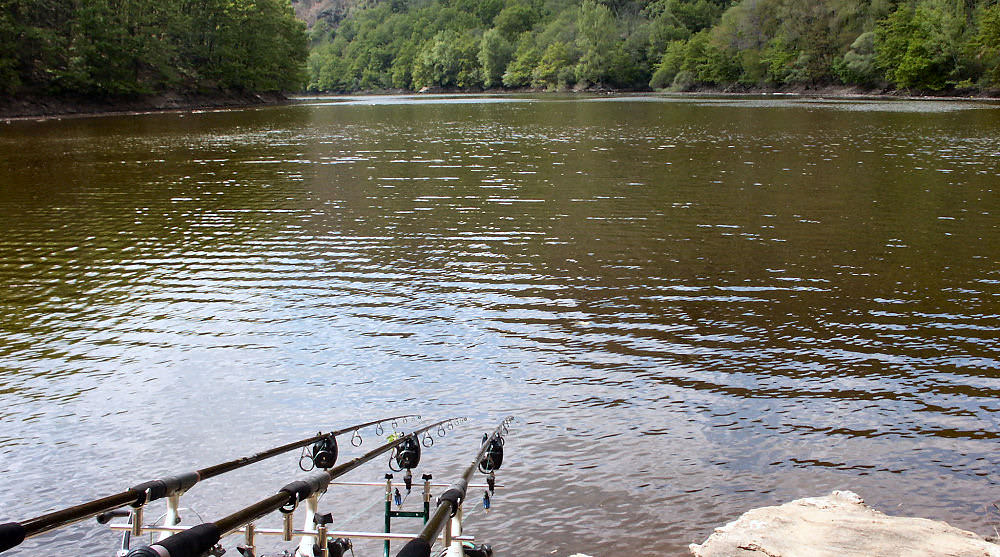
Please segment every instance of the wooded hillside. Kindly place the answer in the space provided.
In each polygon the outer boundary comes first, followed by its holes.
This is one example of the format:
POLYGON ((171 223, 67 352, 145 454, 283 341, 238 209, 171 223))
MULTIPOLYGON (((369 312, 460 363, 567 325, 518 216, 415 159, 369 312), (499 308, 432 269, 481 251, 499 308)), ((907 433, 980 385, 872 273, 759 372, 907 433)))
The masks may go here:
POLYGON ((262 92, 300 90, 305 82, 304 63, 309 50, 304 24, 295 18, 288 0, 0 0, 0 95, 8 98, 24 94, 39 96, 75 95, 104 98, 134 97, 167 91, 206 93, 229 90, 262 92))
POLYGON ((528 87, 558 89, 600 86, 629 89, 766 88, 850 85, 878 89, 902 89, 933 92, 960 89, 988 89, 1000 85, 1000 4, 995 0, 384 0, 354 3, 337 18, 318 18, 312 29, 308 88, 316 92, 439 87, 467 89, 528 87))

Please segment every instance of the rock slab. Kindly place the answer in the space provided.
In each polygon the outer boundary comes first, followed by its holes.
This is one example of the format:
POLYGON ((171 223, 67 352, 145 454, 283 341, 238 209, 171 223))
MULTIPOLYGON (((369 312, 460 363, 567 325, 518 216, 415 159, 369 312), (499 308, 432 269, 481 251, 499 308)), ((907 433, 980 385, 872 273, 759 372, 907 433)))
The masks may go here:
POLYGON ((690 545, 691 554, 697 557, 1000 557, 1000 545, 992 543, 973 533, 956 528, 942 522, 925 519, 888 516, 870 507, 855 493, 848 491, 835 491, 829 496, 796 500, 776 507, 765 507, 748 511, 735 521, 717 529, 704 543, 690 545))

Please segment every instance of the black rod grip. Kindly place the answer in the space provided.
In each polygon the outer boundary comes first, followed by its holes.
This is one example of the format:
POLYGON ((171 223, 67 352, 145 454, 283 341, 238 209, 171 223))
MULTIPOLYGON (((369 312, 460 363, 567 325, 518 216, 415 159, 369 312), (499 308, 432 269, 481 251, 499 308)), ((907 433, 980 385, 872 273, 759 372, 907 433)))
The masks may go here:
POLYGON ((466 492, 463 486, 453 486, 438 497, 438 505, 447 502, 451 504, 451 515, 454 516, 458 508, 460 508, 466 496, 466 492))
POLYGON ((297 501, 304 501, 313 495, 326 489, 331 480, 331 475, 324 471, 319 471, 310 475, 303 480, 292 482, 283 487, 279 492, 284 492, 297 497, 297 501))
POLYGON ((196 471, 145 482, 132 487, 131 490, 138 494, 137 500, 133 504, 133 506, 141 506, 152 501, 178 494, 182 494, 195 485, 201 479, 196 471))
POLYGON ((421 538, 415 538, 407 543, 397 554, 396 557, 431 557, 431 544, 421 538))
MULTIPOLYGON (((220 532, 214 523, 204 523, 173 535, 152 545, 163 548, 169 557, 200 557, 210 550, 221 538, 220 532)), ((127 557, 144 557, 162 554, 149 548, 138 548, 128 552, 127 557)))
POLYGON ((161 554, 149 546, 145 546, 132 549, 128 552, 126 557, 161 557, 161 554))
POLYGON ((25 540, 26 536, 25 528, 19 523, 15 522, 0 524, 0 553, 17 546, 25 540))

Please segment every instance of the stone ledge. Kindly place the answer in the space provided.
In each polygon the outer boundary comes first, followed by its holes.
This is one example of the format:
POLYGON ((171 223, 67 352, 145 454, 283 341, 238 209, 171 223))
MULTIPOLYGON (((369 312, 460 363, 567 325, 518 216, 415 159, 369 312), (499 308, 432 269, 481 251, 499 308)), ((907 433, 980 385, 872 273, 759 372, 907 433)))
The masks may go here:
POLYGON ((796 500, 779 506, 754 509, 744 514, 735 521, 717 529, 704 543, 689 545, 693 557, 1000 557, 1000 546, 985 540, 976 534, 953 527, 943 522, 919 518, 892 517, 871 508, 855 493, 848 491, 836 491, 828 496, 796 500))

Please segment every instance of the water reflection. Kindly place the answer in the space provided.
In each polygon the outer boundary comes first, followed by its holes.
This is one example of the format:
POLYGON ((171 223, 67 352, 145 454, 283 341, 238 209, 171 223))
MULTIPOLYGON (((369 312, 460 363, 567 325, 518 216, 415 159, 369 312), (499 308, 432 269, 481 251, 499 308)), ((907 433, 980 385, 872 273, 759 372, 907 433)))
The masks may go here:
MULTIPOLYGON (((608 103, 541 97, 524 99, 361 99, 260 110, 10 124, 0 140, 3 157, 0 342, 0 489, 15 520, 120 489, 123 483, 209 464, 364 416, 410 412, 471 415, 481 429, 509 412, 520 415, 503 480, 511 485, 488 518, 473 514, 472 530, 512 554, 612 553, 675 554, 750 507, 841 488, 852 488, 886 511, 938 518, 985 533, 997 426, 998 353, 997 167, 999 115, 987 105, 817 102, 789 100, 619 99, 608 103)), ((192 491, 189 503, 207 518, 217 518, 278 488, 295 469, 292 457, 192 491)), ((80 547, 93 554, 108 550, 115 538, 87 524, 29 544, 23 553, 80 547)), ((426 464, 438 477, 458 468, 442 444, 426 464)), ((476 445, 478 430, 450 438, 448 449, 476 445)), ((380 528, 379 518, 359 516, 357 527, 380 528)))

